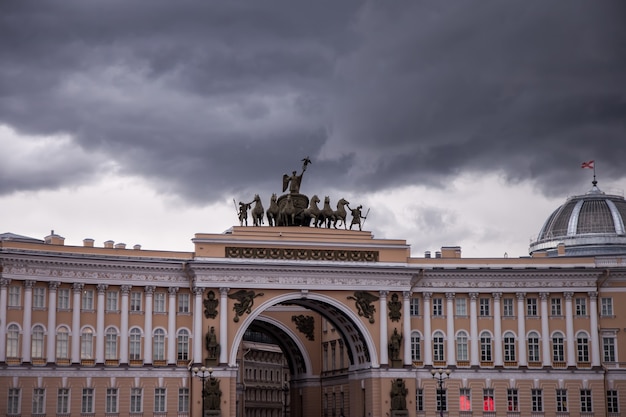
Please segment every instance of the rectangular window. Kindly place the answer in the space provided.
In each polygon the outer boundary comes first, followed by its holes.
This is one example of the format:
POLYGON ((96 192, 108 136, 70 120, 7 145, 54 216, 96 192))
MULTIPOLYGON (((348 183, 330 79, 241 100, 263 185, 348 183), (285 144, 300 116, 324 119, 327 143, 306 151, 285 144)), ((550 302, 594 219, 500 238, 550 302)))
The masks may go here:
POLYGON ((490 310, 490 299, 488 298, 480 298, 479 301, 479 315, 482 317, 488 317, 491 315, 490 310))
POLYGON ((614 316, 613 315, 613 307, 612 298, 607 298, 605 297, 601 299, 601 316, 608 317, 614 316))
POLYGON ((20 410, 20 396, 21 390, 18 388, 9 388, 8 393, 7 415, 19 415, 21 411, 20 410))
POLYGON ((443 411, 447 411, 447 391, 444 387, 444 389, 437 389, 437 411, 439 412, 443 411))
POLYGON ((105 411, 107 413, 118 413, 118 388, 107 388, 106 392, 105 411))
POLYGON ((534 412, 543 412, 542 390, 540 389, 532 389, 531 392, 531 410, 534 412))
POLYGON ((94 413, 94 388, 83 388, 82 392, 81 407, 81 413, 86 414, 90 414, 94 413))
POLYGON ((588 338, 582 334, 577 337, 577 357, 579 363, 585 363, 589 362, 589 351, 588 338))
POLYGON ((40 309, 46 308, 45 307, 45 299, 46 289, 43 287, 34 287, 33 290, 33 308, 40 309))
POLYGON ((503 300, 502 298, 503 310, 503 316, 506 317, 514 317, 514 312, 513 305, 514 307, 514 302, 513 298, 504 298, 503 300))
POLYGON ((494 393, 494 389, 492 388, 486 388, 488 389, 483 389, 483 411, 491 411, 491 412, 495 411, 494 393))
POLYGON ((166 389, 164 388, 155 388, 154 401, 154 411, 158 413, 162 413, 166 412, 166 389))
POLYGON ((166 294, 162 292, 156 292, 154 295, 154 312, 157 313, 165 313, 166 311, 166 294))
POLYGON ((618 391, 616 390, 608 390, 606 394, 607 402, 607 409, 608 413, 619 413, 619 408, 618 391))
POLYGON ((142 293, 140 292, 131 292, 130 297, 130 311, 133 312, 139 312, 141 311, 142 293))
POLYGON ((442 317, 443 315, 443 298, 434 298, 432 299, 433 307, 433 317, 442 317))
POLYGON ((59 388, 57 396, 57 403, 56 414, 69 414, 69 388, 59 388))
POLYGON ((527 316, 530 317, 534 317, 538 316, 538 309, 537 298, 527 298, 527 316))
POLYGON ((467 317, 467 299, 465 298, 456 298, 455 300, 456 314, 457 317, 467 317))
POLYGON ((8 307, 20 307, 21 305, 21 287, 14 285, 10 286, 9 285, 8 298, 8 307))
POLYGON ((87 311, 92 311, 94 308, 94 295, 93 290, 84 290, 82 294, 82 300, 81 309, 87 311))
POLYGON ((587 316, 586 299, 587 298, 576 298, 575 301, 575 315, 581 317, 587 316))
POLYGON ((471 390, 468 388, 461 388, 460 390, 459 401, 459 410, 462 411, 471 411, 471 390))
POLYGON ((424 401, 423 390, 422 388, 418 388, 417 390, 416 388, 416 411, 419 412, 423 412, 424 410, 424 401))
POLYGON ((178 295, 178 313, 189 313, 190 311, 190 295, 185 293, 181 293, 179 294, 178 295))
POLYGON ((604 362, 616 362, 615 349, 615 338, 613 337, 603 337, 603 350, 604 362))
POLYGON ((142 411, 142 389, 140 388, 131 388, 130 403, 130 412, 133 413, 141 413, 142 411))
POLYGON ((184 413, 185 412, 189 412, 189 389, 187 388, 179 388, 178 395, 178 412, 184 413))
POLYGON ((33 390, 32 409, 32 414, 44 414, 45 406, 45 389, 41 388, 36 388, 33 390))
POLYGON ((568 411, 567 404, 567 390, 563 389, 557 389, 556 392, 556 408, 557 412, 566 412, 568 411))
POLYGON ((516 341, 514 336, 510 333, 506 333, 503 338, 504 350, 504 360, 508 362, 516 362, 516 341))
POLYGON ((552 298, 551 301, 551 316, 557 317, 561 317, 562 315, 562 308, 561 299, 559 298, 552 298))
POLYGON ((589 413, 593 412, 592 405, 592 394, 590 389, 583 389, 580 391, 581 407, 580 411, 584 413, 589 413))
POLYGON ((507 389, 507 395, 508 411, 515 412, 519 412, 518 390, 516 389, 507 389))
POLYGON ((57 309, 60 310, 69 310, 70 308, 70 290, 66 288, 59 288, 57 291, 57 309))
POLYGON ((419 308, 420 304, 420 300, 417 298, 411 298, 410 301, 410 315, 413 316, 419 316, 419 312, 420 310, 419 308))
POLYGON ((116 291, 107 291, 106 296, 106 311, 110 312, 114 312, 119 310, 118 303, 118 292, 116 291))

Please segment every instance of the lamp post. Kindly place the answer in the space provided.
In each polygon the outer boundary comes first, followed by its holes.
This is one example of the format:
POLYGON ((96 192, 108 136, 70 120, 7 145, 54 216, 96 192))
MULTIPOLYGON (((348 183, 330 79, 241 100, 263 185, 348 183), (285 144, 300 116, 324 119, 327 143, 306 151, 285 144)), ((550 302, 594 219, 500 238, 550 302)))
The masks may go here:
POLYGON ((201 392, 202 396, 202 409, 201 416, 204 417, 205 415, 205 384, 206 380, 212 378, 213 368, 206 368, 205 366, 199 367, 201 368, 195 367, 192 369, 193 375, 200 378, 202 382, 202 388, 201 392))
POLYGON ((289 389, 288 384, 286 383, 284 383, 283 390, 283 417, 286 417, 287 415, 287 397, 289 389))
POLYGON ((444 381, 450 377, 451 371, 450 369, 443 369, 441 368, 437 370, 435 369, 431 369, 431 374, 433 378, 437 382, 438 392, 438 400, 440 408, 440 417, 443 417, 444 413, 443 395, 443 391, 444 381))

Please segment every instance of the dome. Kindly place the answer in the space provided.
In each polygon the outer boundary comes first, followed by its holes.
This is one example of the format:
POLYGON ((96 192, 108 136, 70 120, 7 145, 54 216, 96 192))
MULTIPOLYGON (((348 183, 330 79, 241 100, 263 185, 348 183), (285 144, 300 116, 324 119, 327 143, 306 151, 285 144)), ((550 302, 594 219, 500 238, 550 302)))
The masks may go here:
POLYGON ((550 215, 544 224, 536 240, 530 244, 529 251, 531 255, 544 253, 548 256, 585 256, 626 254, 626 202, 623 196, 606 194, 597 187, 597 182, 593 180, 593 186, 590 191, 583 195, 574 196, 570 198, 550 215), (562 250, 557 248, 562 244, 562 250))

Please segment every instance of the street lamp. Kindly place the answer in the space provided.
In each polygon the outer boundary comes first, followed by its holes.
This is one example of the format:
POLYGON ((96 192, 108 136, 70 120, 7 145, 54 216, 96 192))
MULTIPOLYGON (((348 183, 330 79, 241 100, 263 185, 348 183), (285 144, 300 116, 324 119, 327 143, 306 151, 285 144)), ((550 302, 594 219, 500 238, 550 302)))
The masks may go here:
POLYGON ((286 417, 287 415, 287 397, 289 389, 288 384, 286 383, 284 383, 283 390, 283 417, 286 417))
POLYGON ((206 395, 205 390, 205 381, 212 378, 213 368, 206 368, 205 366, 199 367, 201 368, 195 367, 192 369, 193 375, 200 378, 202 382, 202 388, 201 392, 202 396, 202 409, 201 416, 204 417, 205 415, 205 399, 206 395))
POLYGON ((437 370, 435 369, 431 369, 431 373, 432 377, 436 380, 438 388, 438 398, 440 409, 440 417, 443 417, 444 413, 443 395, 443 391, 444 381, 450 377, 451 371, 450 369, 443 369, 441 368, 437 370))

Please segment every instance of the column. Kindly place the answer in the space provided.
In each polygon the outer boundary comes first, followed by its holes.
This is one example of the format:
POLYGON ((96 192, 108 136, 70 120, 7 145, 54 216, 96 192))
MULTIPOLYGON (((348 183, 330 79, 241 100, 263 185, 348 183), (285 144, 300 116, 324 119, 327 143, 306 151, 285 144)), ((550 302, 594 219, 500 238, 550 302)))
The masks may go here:
POLYGON ((493 311, 494 323, 494 343, 495 347, 494 352, 494 366, 503 366, 503 350, 502 337, 501 314, 501 308, 500 301, 502 296, 502 292, 497 292, 492 294, 494 301, 493 311))
POLYGON ((540 298, 541 308, 541 326, 542 336, 541 334, 542 342, 542 362, 543 366, 550 366, 551 364, 550 338, 549 327, 549 314, 548 303, 549 293, 543 292, 539 294, 540 298))
POLYGON ((470 301, 470 365, 475 366, 480 366, 479 353, 479 344, 478 325, 478 321, 477 300, 479 293, 472 292, 474 293, 469 293, 470 301))
POLYGON ((80 363, 80 339, 81 335, 80 328, 81 298, 81 293, 84 287, 84 283, 73 283, 73 290, 72 313, 72 329, 71 352, 71 357, 72 363, 80 363))
POLYGON ((456 365, 455 338, 454 313, 454 305, 455 293, 450 292, 445 294, 446 296, 446 327, 447 338, 446 357, 448 366, 456 365))
POLYGON ((572 367, 576 366, 576 349, 574 331, 574 327, 573 320, 574 316, 572 299, 574 294, 571 292, 564 292, 565 302, 565 309, 566 331, 566 350, 567 366, 572 367))
POLYGON ((120 364, 128 364, 129 362, 129 296, 132 286, 130 285, 121 285, 121 304, 120 341, 120 364))
POLYGON ((32 280, 26 280, 24 283, 24 306, 22 342, 22 362, 27 363, 31 362, 31 342, 32 320, 32 289, 36 281, 32 280))
POLYGON ((195 364, 202 363, 202 297, 204 288, 198 287, 194 287, 192 290, 195 295, 194 302, 193 327, 193 363, 195 364))
POLYGON ((404 291, 403 294, 403 346, 404 350, 403 359, 403 365, 412 365, 411 348, 411 326, 410 305, 410 301, 411 291, 404 291))
POLYGON ((380 299, 380 310, 379 314, 380 328, 380 365, 383 366, 388 365, 389 361, 388 354, 388 341, 387 318, 387 303, 386 299, 387 297, 388 291, 383 290, 379 291, 380 299))
POLYGON ((432 292, 423 292, 424 308, 424 336, 424 365, 433 365, 432 352, 432 340, 431 317, 431 304, 432 292))
POLYGON ((521 292, 516 293, 517 301, 517 311, 518 333, 518 343, 519 359, 518 364, 521 366, 527 366, 526 340, 525 319, 525 313, 524 302, 526 293, 521 292))
POLYGON ((47 353, 46 355, 48 363, 54 363, 56 360, 55 337, 56 333, 56 313, 57 289, 61 282, 53 281, 49 283, 48 302, 48 320, 47 353))
POLYGON ((176 364, 177 359, 176 350, 176 343, 177 339, 176 328, 176 314, 177 310, 176 305, 176 296, 178 291, 178 287, 169 287, 168 290, 169 297, 168 324, 168 335, 167 358, 168 364, 176 364))
POLYGON ((7 309, 8 285, 10 284, 11 280, 7 278, 0 278, 0 344, 0 362, 6 362, 6 325, 7 309))
POLYGON ((96 288, 97 288, 97 305, 96 328, 96 363, 104 363, 104 351, 105 337, 104 333, 105 311, 105 293, 108 286, 107 284, 98 284, 96 288))
POLYGON ((601 366, 600 353, 599 333, 598 322, 598 311, 597 300, 598 292, 590 292, 588 293, 590 300, 590 308, 589 312, 590 316, 591 349, 591 363, 592 367, 601 366))
POLYGON ((152 335, 153 331, 152 327, 153 311, 153 294, 155 290, 155 286, 146 286, 144 290, 145 290, 145 299, 144 322, 144 364, 150 364, 153 362, 152 357, 152 335))
POLYGON ((219 360, 220 364, 226 364, 228 361, 228 354, 227 350, 228 344, 228 327, 227 323, 228 317, 228 301, 227 296, 230 289, 225 287, 219 289, 220 293, 220 304, 219 308, 220 322, 220 332, 219 330, 220 338, 219 342, 220 344, 220 358, 219 360))

